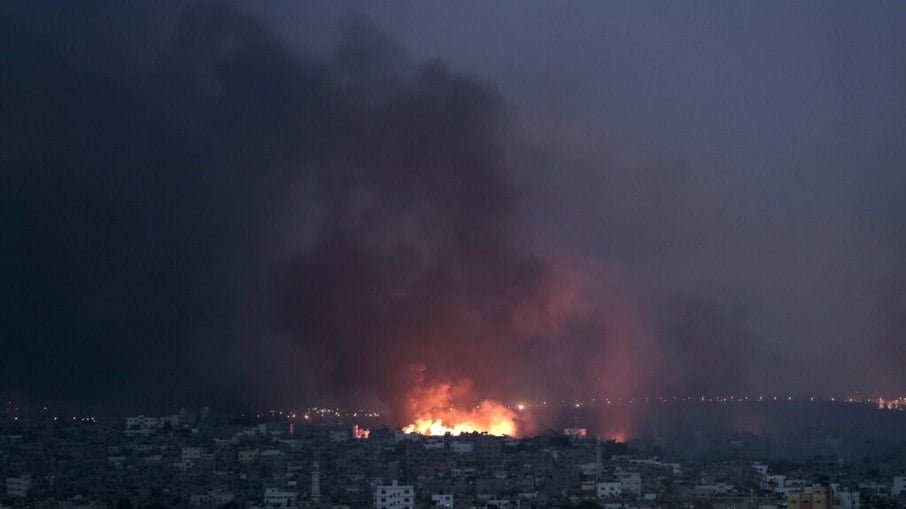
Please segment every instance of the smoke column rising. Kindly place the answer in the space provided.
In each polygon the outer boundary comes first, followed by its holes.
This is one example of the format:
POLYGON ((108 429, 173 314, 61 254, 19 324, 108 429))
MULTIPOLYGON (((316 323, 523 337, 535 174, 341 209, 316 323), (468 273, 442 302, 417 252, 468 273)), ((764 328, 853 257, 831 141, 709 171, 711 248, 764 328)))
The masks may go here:
POLYGON ((527 225, 517 211, 518 198, 509 179, 499 140, 504 126, 500 97, 489 84, 449 71, 441 62, 413 63, 391 42, 361 26, 354 26, 332 59, 320 68, 331 107, 321 157, 306 166, 300 181, 285 198, 291 205, 303 195, 311 200, 296 224, 306 225, 297 233, 307 241, 294 252, 278 257, 272 276, 272 333, 290 337, 320 365, 318 378, 332 394, 370 390, 399 417, 407 413, 411 393, 436 383, 473 388, 458 391, 452 403, 470 405, 487 396, 510 402, 521 397, 592 393, 605 388, 631 390, 639 383, 637 370, 643 333, 630 306, 608 289, 609 279, 604 270, 579 270, 579 264, 542 258, 532 252, 527 225))
POLYGON ((634 299, 624 295, 619 268, 566 255, 540 255, 538 236, 522 213, 501 143, 508 129, 500 92, 486 82, 452 71, 439 61, 414 62, 392 41, 362 23, 350 22, 336 50, 326 57, 301 56, 289 50, 259 21, 224 4, 197 4, 173 13, 152 6, 58 5, 55 17, 31 3, 4 4, 6 62, 0 154, 5 168, 1 226, 15 242, 2 256, 6 280, 3 358, 20 360, 2 373, 2 392, 25 392, 37 399, 148 410, 201 402, 227 407, 286 401, 302 402, 313 395, 350 403, 371 397, 390 409, 398 425, 413 417, 413 398, 445 388, 443 405, 471 406, 489 398, 508 403, 602 392, 633 393, 648 385, 656 351, 634 299))

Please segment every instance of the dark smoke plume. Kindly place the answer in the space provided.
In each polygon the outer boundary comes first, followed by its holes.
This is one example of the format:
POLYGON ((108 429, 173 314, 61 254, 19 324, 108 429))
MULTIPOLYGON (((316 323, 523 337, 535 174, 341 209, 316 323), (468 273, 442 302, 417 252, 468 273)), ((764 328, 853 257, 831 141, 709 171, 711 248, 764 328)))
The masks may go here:
POLYGON ((28 389, 38 397, 129 406, 209 401, 228 406, 269 400, 261 391, 302 399, 318 393, 338 400, 373 396, 404 418, 407 394, 415 383, 447 382, 474 389, 474 397, 519 398, 638 390, 647 373, 640 352, 651 346, 631 299, 619 294, 615 269, 536 255, 500 145, 506 127, 499 94, 491 85, 450 70, 440 61, 412 62, 395 43, 364 25, 351 22, 336 51, 326 58, 303 58, 290 51, 260 22, 221 3, 193 5, 176 16, 148 7, 94 4, 53 4, 54 16, 28 2, 3 5, 3 66, 0 159, 3 165, 2 228, 11 244, 3 250, 4 298, 0 357, 19 360, 1 369, 0 390, 28 389))
POLYGON ((605 372, 602 357, 633 332, 617 318, 597 275, 533 256, 499 143, 503 124, 501 102, 495 89, 474 79, 451 72, 440 62, 412 63, 393 44, 361 26, 344 39, 334 59, 324 66, 324 82, 331 84, 332 124, 320 160, 309 166, 301 184, 285 198, 293 203, 302 188, 311 200, 300 236, 310 240, 295 253, 282 256, 272 277, 272 332, 291 337, 320 364, 317 377, 331 394, 369 390, 399 413, 413 384, 439 382, 474 384, 477 397, 513 398, 563 392, 593 394, 605 372))
POLYGON ((315 157, 325 114, 317 68, 287 53, 260 24, 222 5, 195 5, 177 16, 151 4, 6 2, 0 9, 2 67, 0 133, 0 228, 4 232, 2 324, 0 391, 19 389, 41 400, 163 407, 212 399, 222 404, 234 401, 236 353, 243 332, 244 288, 262 238, 258 231, 271 215, 268 201, 292 167, 315 157))

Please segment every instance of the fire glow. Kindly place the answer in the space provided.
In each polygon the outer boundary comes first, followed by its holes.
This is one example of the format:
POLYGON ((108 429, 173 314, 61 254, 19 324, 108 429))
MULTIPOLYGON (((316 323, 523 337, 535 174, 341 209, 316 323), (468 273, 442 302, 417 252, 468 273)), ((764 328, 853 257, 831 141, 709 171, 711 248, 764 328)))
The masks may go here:
POLYGON ((403 432, 438 436, 448 434, 455 435, 477 432, 500 436, 518 436, 520 431, 520 423, 518 414, 497 401, 484 400, 474 407, 457 407, 454 403, 454 395, 469 390, 462 387, 471 387, 468 383, 455 387, 447 382, 427 388, 417 388, 410 393, 409 405, 412 422, 402 428, 403 432))

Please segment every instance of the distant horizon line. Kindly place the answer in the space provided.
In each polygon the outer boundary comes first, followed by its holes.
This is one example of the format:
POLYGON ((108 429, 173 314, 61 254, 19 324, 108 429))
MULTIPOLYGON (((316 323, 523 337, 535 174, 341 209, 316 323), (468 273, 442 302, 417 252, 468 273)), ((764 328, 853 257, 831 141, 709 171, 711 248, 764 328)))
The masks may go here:
MULTIPOLYGON (((206 410, 218 416, 253 418, 282 418, 300 421, 345 418, 379 419, 390 416, 386 410, 361 407, 324 405, 277 407, 269 406, 256 410, 230 410, 219 408, 215 405, 197 404, 180 405, 163 412, 156 410, 119 410, 105 413, 102 409, 121 405, 90 404, 86 405, 18 404, 15 400, 6 399, 1 414, 9 417, 41 414, 52 417, 56 411, 68 414, 64 418, 80 419, 100 416, 105 417, 172 415, 185 412, 195 414, 206 410), (72 408, 79 407, 82 411, 72 408)), ((752 403, 815 403, 870 404, 882 409, 893 410, 906 410, 906 396, 888 398, 879 396, 873 397, 803 397, 774 395, 756 396, 690 396, 611 398, 584 400, 567 400, 534 402, 524 401, 504 405, 507 409, 529 413, 536 410, 598 408, 651 404, 657 405, 690 403, 695 404, 752 403)), ((462 407, 471 405, 454 405, 451 407, 462 407)))

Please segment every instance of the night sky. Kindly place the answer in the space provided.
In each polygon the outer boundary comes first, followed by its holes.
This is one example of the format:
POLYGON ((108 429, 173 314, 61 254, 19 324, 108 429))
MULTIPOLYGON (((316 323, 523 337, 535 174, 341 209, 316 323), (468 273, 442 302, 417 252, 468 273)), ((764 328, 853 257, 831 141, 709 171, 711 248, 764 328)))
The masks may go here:
POLYGON ((164 3, 159 2, 0 2, 0 395, 28 402, 155 410, 200 403, 230 409, 323 403, 376 405, 405 413, 403 393, 416 384, 448 381, 472 394, 504 400, 612 395, 787 394, 795 396, 901 396, 906 390, 906 35, 906 4, 893 2, 751 3, 703 2, 406 2, 164 3))

